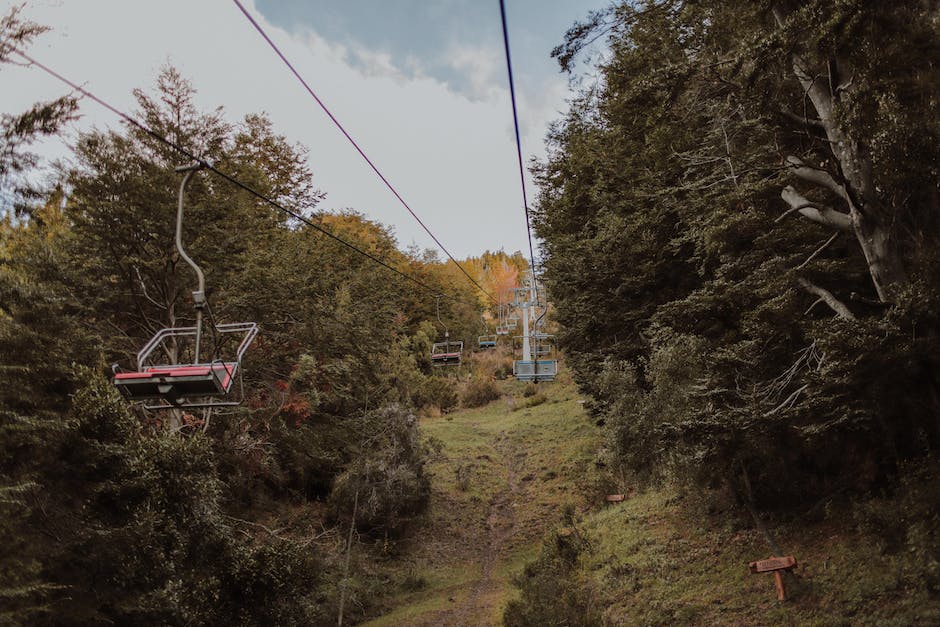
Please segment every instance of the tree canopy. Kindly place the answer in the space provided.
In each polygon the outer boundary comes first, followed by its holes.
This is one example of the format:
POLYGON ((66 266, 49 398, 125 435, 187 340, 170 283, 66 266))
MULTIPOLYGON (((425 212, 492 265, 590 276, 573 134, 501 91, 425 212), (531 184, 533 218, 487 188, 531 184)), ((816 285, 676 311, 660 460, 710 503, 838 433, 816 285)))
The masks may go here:
POLYGON ((616 462, 651 476, 679 476, 709 485, 728 485, 766 505, 848 488, 864 489, 894 471, 902 460, 936 450, 938 429, 937 254, 940 138, 937 9, 926 2, 620 2, 572 28, 554 53, 563 68, 574 69, 576 56, 597 36, 606 36, 611 49, 566 116, 551 131, 549 158, 537 168, 540 193, 536 229, 544 241, 547 279, 563 330, 562 341, 582 387, 594 397, 594 410, 606 421, 616 462))

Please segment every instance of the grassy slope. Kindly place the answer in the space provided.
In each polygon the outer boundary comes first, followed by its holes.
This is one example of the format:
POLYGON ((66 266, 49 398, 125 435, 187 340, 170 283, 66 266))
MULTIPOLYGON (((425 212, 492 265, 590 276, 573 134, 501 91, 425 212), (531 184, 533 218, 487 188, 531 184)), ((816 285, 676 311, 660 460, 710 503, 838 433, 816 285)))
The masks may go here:
POLYGON ((772 526, 771 533, 784 552, 796 556, 800 564, 794 575, 786 578, 790 600, 782 604, 776 601, 772 575, 750 575, 746 563, 769 556, 768 542, 761 533, 747 527, 741 519, 725 514, 703 515, 699 500, 667 491, 650 492, 585 517, 578 528, 591 539, 592 549, 582 558, 581 571, 590 574, 591 592, 608 625, 682 624, 775 625, 841 625, 874 624, 883 625, 940 624, 940 604, 914 582, 905 568, 916 555, 892 555, 882 552, 877 538, 859 532, 845 512, 832 512, 829 521, 772 526))
POLYGON ((503 382, 505 397, 482 408, 459 411, 440 418, 424 419, 421 426, 424 433, 440 442, 441 451, 431 465, 433 492, 428 515, 409 537, 399 568, 418 590, 398 590, 388 603, 393 609, 369 625, 434 624, 498 624, 502 608, 513 591, 511 579, 537 551, 542 537, 560 522, 560 511, 567 504, 581 505, 579 480, 589 472, 600 435, 585 415, 572 385, 564 382, 539 386, 539 394, 546 397, 545 403, 524 408, 523 384, 503 382), (458 485, 457 468, 463 468, 468 478, 462 490, 458 485))
POLYGON ((581 513, 578 532, 589 538, 590 548, 579 561, 579 580, 587 581, 583 591, 611 625, 706 624, 739 625, 879 625, 940 624, 940 604, 918 580, 918 553, 886 552, 877 536, 860 532, 849 507, 829 506, 820 521, 794 520, 787 524, 769 524, 770 532, 785 553, 795 555, 801 565, 787 580, 790 601, 777 603, 771 575, 750 575, 746 562, 771 555, 767 540, 740 511, 715 509, 715 501, 666 489, 633 494, 622 504, 602 506, 593 461, 601 435, 582 409, 572 384, 566 382, 538 388, 548 399, 539 405, 523 409, 522 384, 504 383, 507 396, 484 407, 421 421, 423 432, 439 441, 442 450, 431 465, 433 493, 428 515, 399 547, 399 556, 381 568, 389 584, 382 592, 385 613, 368 625, 499 624, 505 602, 519 594, 511 582, 540 553, 542 540, 561 527, 563 507, 572 503, 581 513), (466 487, 458 487, 457 468, 470 468, 466 487))

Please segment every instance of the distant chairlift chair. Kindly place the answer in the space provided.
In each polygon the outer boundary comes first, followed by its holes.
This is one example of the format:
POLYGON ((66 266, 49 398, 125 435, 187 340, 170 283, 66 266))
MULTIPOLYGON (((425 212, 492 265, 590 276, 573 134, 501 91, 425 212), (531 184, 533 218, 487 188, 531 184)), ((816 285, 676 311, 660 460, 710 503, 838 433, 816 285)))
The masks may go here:
POLYGON ((431 354, 432 366, 460 366, 462 358, 463 341, 450 341, 446 339, 444 342, 438 342, 433 344, 431 354))
POLYGON ((497 335, 481 335, 478 339, 478 345, 481 350, 484 350, 494 348, 497 346, 497 335))
POLYGON ((183 196, 185 187, 192 174, 203 166, 186 166, 176 170, 185 173, 179 192, 176 232, 176 246, 181 257, 196 271, 199 286, 193 293, 196 321, 195 326, 163 328, 137 353, 137 371, 121 371, 115 366, 114 384, 128 400, 161 401, 144 407, 151 409, 205 408, 223 406, 235 406, 241 404, 241 364, 245 353, 258 333, 257 323, 251 322, 214 324, 205 296, 205 280, 202 270, 186 253, 182 245, 183 196), (203 309, 209 310, 211 332, 215 344, 213 357, 208 360, 203 359, 202 343, 204 332, 203 309), (239 339, 237 347, 226 356, 222 356, 221 349, 228 339, 239 339), (240 395, 236 401, 229 398, 238 378, 240 395), (177 363, 183 354, 190 358, 186 363, 177 363))
POLYGON ((436 296, 436 300, 438 321, 444 329, 444 342, 435 342, 432 346, 430 358, 433 366, 437 367, 450 366, 461 366, 463 349, 463 341, 450 341, 448 329, 441 319, 439 306, 440 296, 436 296))
POLYGON ((478 337, 478 346, 479 350, 486 350, 496 348, 498 338, 496 334, 489 334, 489 327, 486 322, 485 317, 481 314, 481 319, 483 334, 478 337))
MULTIPOLYGON (((558 372, 558 362, 555 356, 555 343, 554 336, 537 330, 542 327, 542 322, 547 311, 547 306, 540 316, 533 323, 534 330, 527 336, 516 337, 520 358, 513 361, 513 373, 518 381, 544 382, 553 382, 558 372)), ((528 316, 529 305, 526 303, 523 315, 528 316)), ((523 326, 528 329, 529 324, 523 326)))

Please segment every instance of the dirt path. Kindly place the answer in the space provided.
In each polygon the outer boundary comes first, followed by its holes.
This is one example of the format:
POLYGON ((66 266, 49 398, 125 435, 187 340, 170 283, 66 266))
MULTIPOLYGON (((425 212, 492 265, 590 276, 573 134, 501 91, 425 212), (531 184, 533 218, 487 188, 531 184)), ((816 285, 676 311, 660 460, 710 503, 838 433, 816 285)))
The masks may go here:
POLYGON ((501 433, 495 447, 500 454, 496 461, 505 467, 507 480, 505 488, 494 494, 487 508, 485 528, 489 539, 481 556, 481 575, 473 587, 472 593, 454 608, 439 613, 429 619, 426 625, 480 625, 497 624, 491 621, 499 609, 497 604, 501 603, 504 582, 494 580, 493 573, 496 566, 507 556, 515 530, 515 508, 522 496, 519 486, 518 457, 513 456, 506 433, 501 433))
POLYGON ((366 624, 374 627, 459 625, 464 626, 500 625, 503 608, 516 592, 511 579, 538 553, 543 536, 559 522, 562 509, 573 500, 582 468, 591 465, 598 442, 595 426, 585 418, 573 387, 556 386, 545 389, 545 398, 538 406, 518 408, 520 398, 513 405, 502 400, 487 406, 422 421, 422 431, 441 445, 439 455, 427 466, 432 478, 432 493, 427 515, 402 542, 393 580, 407 580, 413 583, 390 596, 390 610, 366 624))

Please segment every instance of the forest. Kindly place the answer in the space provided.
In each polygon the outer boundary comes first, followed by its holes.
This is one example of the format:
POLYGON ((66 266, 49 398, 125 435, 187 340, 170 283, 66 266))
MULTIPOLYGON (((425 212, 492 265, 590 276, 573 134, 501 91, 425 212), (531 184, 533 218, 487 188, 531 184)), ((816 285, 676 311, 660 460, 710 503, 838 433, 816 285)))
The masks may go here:
MULTIPOLYGON (((435 515, 443 443, 426 432, 445 433, 457 412, 507 402, 515 410, 582 399, 586 414, 568 421, 598 431, 588 458, 566 466, 577 486, 576 507, 552 503, 524 564, 499 608, 504 624, 627 624, 602 608, 584 556, 605 542, 596 518, 598 495, 643 493, 665 510, 678 502, 656 496, 672 489, 717 526, 727 520, 751 531, 828 524, 833 534, 868 533, 886 558, 908 556, 886 596, 925 595, 935 607, 940 575, 940 4, 932 0, 643 0, 618 0, 572 26, 552 54, 574 90, 569 110, 550 127, 547 158, 529 163, 538 188, 532 210, 538 268, 523 253, 485 252, 455 264, 431 250, 401 249, 391 229, 355 211, 325 213, 307 149, 282 135, 265 112, 231 121, 222 107, 204 111, 196 105, 197 86, 170 64, 134 92, 136 121, 80 132, 71 139, 69 161, 45 164, 32 145, 57 135, 91 103, 76 92, 0 117, 0 535, 0 625, 161 624, 335 624, 348 594, 347 621, 362 622, 386 611, 387 570, 424 539, 416 530, 435 515), (210 172, 195 173, 187 189, 183 241, 204 269, 213 319, 256 322, 261 330, 245 361, 242 406, 215 411, 151 411, 124 399, 112 384, 113 373, 135 369, 133 356, 159 329, 193 324, 193 273, 173 243, 182 156, 156 133, 295 213, 294 217, 210 172), (557 335, 565 376, 551 393, 512 380, 511 350, 473 358, 463 377, 434 368, 430 356, 443 328, 469 348, 503 313, 464 273, 502 301, 535 269, 549 296, 548 326, 557 335), (345 578, 354 532, 371 559, 351 593, 345 578), (293 516, 289 533, 268 524, 293 516)), ((48 30, 15 8, 0 20, 0 74, 48 30)), ((472 492, 485 455, 456 469, 454 494, 472 492)), ((646 616, 647 624, 698 623, 705 620, 678 613, 646 616)), ((897 620, 928 624, 938 613, 897 620)), ((552 482, 562 467, 540 470, 552 482)))
POLYGON ((581 386, 593 396, 594 410, 606 423, 615 460, 654 481, 665 477, 735 490, 761 507, 789 507, 841 490, 863 491, 896 477, 908 463, 923 466, 938 447, 938 218, 938 13, 934 3, 809 2, 653 2, 639 9, 626 2, 574 27, 554 54, 569 69, 585 41, 604 32, 613 54, 549 138, 553 155, 538 167, 540 192, 537 229, 546 246, 546 276, 562 328, 562 342, 581 386))

